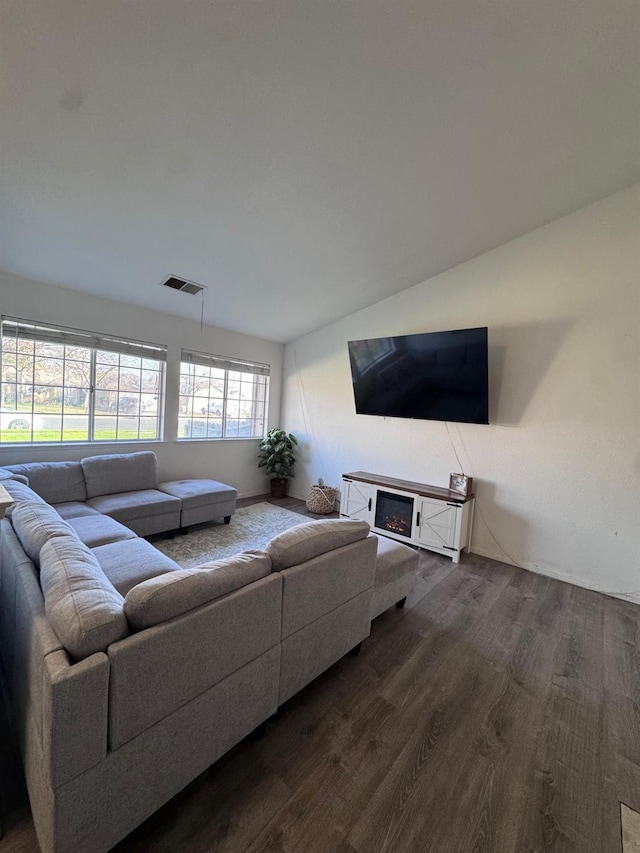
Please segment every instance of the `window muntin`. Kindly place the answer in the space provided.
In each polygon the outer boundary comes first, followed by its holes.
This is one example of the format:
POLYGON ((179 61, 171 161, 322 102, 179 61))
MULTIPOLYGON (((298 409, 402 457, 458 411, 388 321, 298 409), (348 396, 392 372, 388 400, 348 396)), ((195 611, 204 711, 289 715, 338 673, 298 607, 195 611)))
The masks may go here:
POLYGON ((357 371, 358 375, 362 375, 370 367, 376 362, 384 358, 393 352, 395 348, 393 338, 379 338, 375 339, 361 340, 350 342, 350 352, 352 361, 357 371))
POLYGON ((157 440, 161 437, 161 397, 163 389, 166 348, 158 346, 56 327, 50 327, 3 317, 0 357, 0 443, 48 443, 157 440))
POLYGON ((265 435, 270 370, 268 365, 239 361, 211 355, 183 350, 180 371, 180 404, 178 430, 178 439, 257 438, 265 435))

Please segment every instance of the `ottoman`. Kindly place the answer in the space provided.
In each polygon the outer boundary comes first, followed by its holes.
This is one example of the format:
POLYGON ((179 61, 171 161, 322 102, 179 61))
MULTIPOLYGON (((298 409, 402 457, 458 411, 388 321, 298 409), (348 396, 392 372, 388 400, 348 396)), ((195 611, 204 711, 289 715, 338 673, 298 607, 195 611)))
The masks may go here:
POLYGON ((398 607, 402 607, 408 594, 412 589, 415 581, 419 559, 418 551, 395 540, 379 535, 374 588, 371 609, 371 616, 372 620, 394 604, 398 607))
POLYGON ((170 481, 159 484, 158 489, 181 500, 180 527, 185 528, 192 525, 221 518, 228 524, 236 509, 237 489, 217 481, 206 479, 183 479, 185 480, 170 481))

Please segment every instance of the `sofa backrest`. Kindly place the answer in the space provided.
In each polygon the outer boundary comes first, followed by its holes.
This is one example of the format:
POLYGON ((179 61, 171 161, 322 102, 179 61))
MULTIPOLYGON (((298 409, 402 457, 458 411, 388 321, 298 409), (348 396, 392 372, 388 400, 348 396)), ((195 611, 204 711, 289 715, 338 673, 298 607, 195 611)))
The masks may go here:
POLYGON ((130 625, 138 630, 159 624, 231 593, 270 574, 273 562, 264 551, 249 551, 190 569, 182 569, 160 575, 142 582, 130 589, 125 598, 124 611, 130 625))
POLYGON ((369 536, 369 526, 366 522, 349 520, 324 520, 301 525, 278 535, 266 548, 282 578, 283 587, 282 600, 281 655, 278 702, 283 703, 365 638, 370 631, 370 613, 375 575, 377 539, 369 536))
MULTIPOLYGON (((25 479, 18 475, 21 479, 7 479, 2 481, 3 486, 16 503, 23 501, 46 503, 40 496, 23 481, 25 479)), ((10 515, 13 508, 17 504, 14 504, 7 509, 6 514, 10 515)))
POLYGON ((87 501, 87 495, 81 463, 76 461, 62 461, 60 462, 37 462, 6 466, 7 470, 27 477, 30 487, 48 503, 53 504, 72 501, 87 501))
POLYGON ((358 520, 325 519, 301 524, 287 530, 272 538, 266 549, 273 562, 273 571, 280 571, 302 563, 343 546, 367 537, 371 529, 367 522, 358 520))
POLYGON ((8 479, 12 480, 16 480, 25 484, 28 485, 28 478, 25 476, 11 470, 7 468, 0 467, 0 482, 8 479))
POLYGON ((139 490, 156 489, 158 485, 157 460, 155 453, 151 451, 143 451, 127 454, 112 454, 82 458, 81 463, 88 498, 139 490))
POLYGON ((273 560, 274 570, 280 570, 283 580, 282 639, 286 638, 374 586, 377 543, 368 536, 370 527, 367 522, 346 520, 321 520, 297 526, 275 537, 265 549, 273 560), (299 558, 295 561, 291 561, 294 554, 299 558))
POLYGON ((25 500, 15 503, 11 508, 10 521, 24 551, 39 570, 41 549, 50 538, 61 536, 76 536, 72 527, 58 515, 54 508, 43 502, 25 500))
MULTIPOLYGON (((111 668, 109 688, 109 746, 113 751, 159 721, 205 693, 212 687, 238 671, 269 650, 279 646, 282 587, 281 575, 272 573, 217 599, 112 644, 108 651, 111 668)), ((277 671, 274 688, 277 693, 277 671)))
POLYGON ((42 547, 40 554, 40 581, 45 603, 45 610, 52 626, 69 655, 75 660, 80 660, 100 651, 106 651, 110 644, 128 635, 129 628, 123 609, 124 599, 107 578, 91 550, 74 535, 51 537, 42 547))

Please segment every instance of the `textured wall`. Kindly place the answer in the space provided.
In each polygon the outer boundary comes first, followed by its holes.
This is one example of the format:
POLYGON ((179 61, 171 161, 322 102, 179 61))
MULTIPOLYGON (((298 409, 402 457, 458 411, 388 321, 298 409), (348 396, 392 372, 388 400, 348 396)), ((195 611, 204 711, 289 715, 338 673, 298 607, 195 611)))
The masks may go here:
POLYGON ((329 484, 339 485, 342 473, 357 469, 447 486, 449 472, 463 469, 475 478, 477 506, 471 550, 591 588, 640 601, 639 314, 639 257, 640 187, 635 187, 610 197, 296 341, 286 347, 283 395, 283 425, 303 438, 300 469, 292 490, 301 498, 319 475, 329 484), (350 339, 479 326, 489 326, 490 356, 490 426, 480 426, 355 415, 347 351, 350 339))

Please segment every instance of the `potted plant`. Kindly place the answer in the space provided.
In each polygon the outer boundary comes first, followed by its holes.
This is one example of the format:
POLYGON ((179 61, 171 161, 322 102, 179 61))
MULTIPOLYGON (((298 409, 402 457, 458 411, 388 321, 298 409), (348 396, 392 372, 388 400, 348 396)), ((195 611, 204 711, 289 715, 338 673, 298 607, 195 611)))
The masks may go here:
POLYGON ((297 438, 292 434, 288 434, 282 429, 275 428, 270 430, 262 440, 259 447, 259 467, 265 467, 267 475, 272 475, 271 484, 271 496, 277 498, 285 497, 287 493, 288 479, 294 476, 293 467, 295 463, 294 449, 298 444, 297 438))

